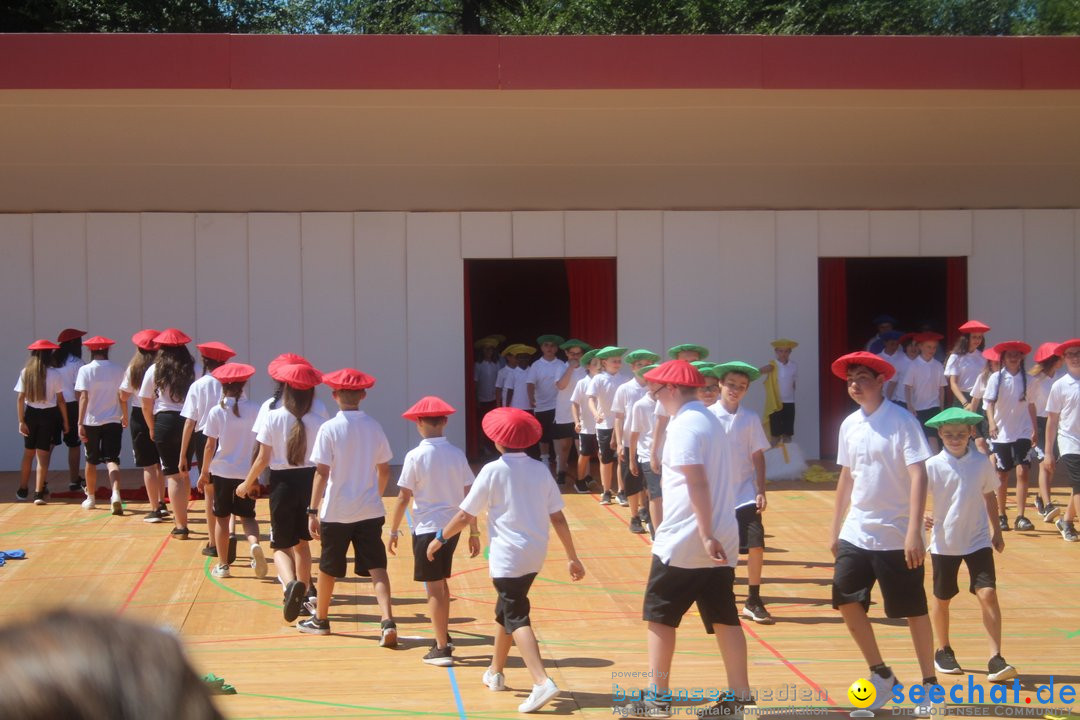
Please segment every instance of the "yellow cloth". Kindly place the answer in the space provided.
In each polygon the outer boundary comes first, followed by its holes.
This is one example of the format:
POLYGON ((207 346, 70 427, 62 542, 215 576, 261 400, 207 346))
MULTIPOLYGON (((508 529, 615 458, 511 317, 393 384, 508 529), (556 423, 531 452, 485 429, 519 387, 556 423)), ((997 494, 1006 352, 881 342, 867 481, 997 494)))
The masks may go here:
POLYGON ((837 481, 839 473, 833 473, 826 470, 820 465, 811 465, 804 474, 804 479, 813 483, 824 483, 837 481))
POLYGON ((768 373, 765 382, 765 387, 766 397, 763 416, 767 434, 769 426, 769 416, 774 413, 782 409, 783 404, 780 398, 780 393, 777 374, 777 362, 774 360, 770 362, 773 371, 768 373))

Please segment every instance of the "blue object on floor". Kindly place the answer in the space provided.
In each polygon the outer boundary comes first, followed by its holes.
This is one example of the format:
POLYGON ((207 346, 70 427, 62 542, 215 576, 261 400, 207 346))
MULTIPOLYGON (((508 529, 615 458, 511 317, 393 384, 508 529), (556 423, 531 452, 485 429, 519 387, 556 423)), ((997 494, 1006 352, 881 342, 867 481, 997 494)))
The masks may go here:
POLYGON ((26 555, 25 551, 21 549, 15 549, 13 550, 8 550, 0 551, 0 560, 17 559, 24 559, 26 555))

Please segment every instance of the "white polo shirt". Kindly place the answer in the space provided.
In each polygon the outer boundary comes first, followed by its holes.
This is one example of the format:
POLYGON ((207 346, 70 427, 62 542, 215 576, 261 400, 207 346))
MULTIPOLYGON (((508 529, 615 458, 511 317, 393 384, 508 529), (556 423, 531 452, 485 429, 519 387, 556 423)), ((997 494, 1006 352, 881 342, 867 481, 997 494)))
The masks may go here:
POLYGON ((216 438, 217 446, 214 456, 209 468, 211 474, 219 477, 231 479, 245 479, 251 467, 256 437, 252 432, 259 407, 253 402, 243 399, 239 401, 239 418, 234 414, 233 407, 237 402, 235 398, 225 398, 225 408, 219 402, 209 409, 203 431, 207 438, 216 438))
POLYGON ((890 399, 906 403, 905 387, 904 382, 907 370, 911 362, 902 349, 898 349, 893 355, 889 355, 884 352, 878 354, 878 357, 888 362, 895 368, 894 378, 888 382, 896 382, 890 399))
POLYGON ((500 370, 499 365, 493 362, 479 361, 474 364, 474 380, 476 384, 477 400, 483 403, 494 402, 496 398, 495 390, 497 377, 500 370))
POLYGON ((630 433, 638 432, 637 455, 639 462, 648 463, 651 459, 651 452, 656 422, 655 408, 656 400, 646 391, 644 396, 634 403, 631 414, 631 420, 630 433))
POLYGON ((488 514, 489 555, 489 575, 494 578, 512 578, 540 572, 545 561, 549 536, 550 515, 565 507, 559 489, 546 466, 521 452, 503 454, 500 459, 490 462, 481 469, 459 509, 477 517, 486 510, 488 514))
POLYGON ((987 381, 989 373, 985 376, 980 373, 973 386, 970 394, 972 398, 984 399, 987 381))
MULTIPOLYGON (((24 401, 27 406, 39 409, 45 409, 57 406, 57 395, 62 393, 63 389, 62 380, 58 371, 53 368, 46 368, 45 395, 45 399, 41 401, 35 401, 31 402, 28 398, 24 401)), ((16 385, 14 387, 14 391, 18 393, 24 392, 23 375, 25 371, 20 371, 16 385)), ((69 418, 69 422, 74 422, 75 419, 69 418)))
MULTIPOLYGON (((69 355, 63 366, 57 369, 61 379, 65 401, 69 403, 77 401, 75 386, 78 370, 82 367, 84 363, 80 356, 69 355)), ((72 418, 73 424, 76 420, 72 418)))
POLYGON ((195 430, 199 432, 204 431, 207 416, 211 408, 220 401, 222 393, 222 384, 211 375, 204 375, 192 383, 187 395, 180 416, 195 421, 195 430))
POLYGON ((956 458, 946 450, 942 451, 927 461, 928 491, 933 497, 933 525, 929 547, 931 553, 943 555, 966 555, 991 546, 991 536, 984 494, 997 490, 998 480, 993 467, 981 453, 970 450, 961 458, 956 458))
POLYGON ((622 383, 617 389, 612 404, 612 414, 623 416, 622 435, 622 447, 629 448, 633 405, 648 392, 647 386, 642 384, 635 378, 622 383))
POLYGON ((579 366, 572 371, 566 387, 558 392, 555 408, 555 424, 565 424, 573 422, 573 416, 570 408, 573 394, 578 382, 583 378, 587 377, 587 369, 579 366))
POLYGON ((1035 406, 1037 417, 1047 417, 1046 405, 1050 390, 1057 378, 1041 373, 1035 377, 1029 376, 1028 381, 1028 397, 1035 406))
MULTIPOLYGON (((284 407, 282 401, 279 399, 275 408, 270 407, 274 402, 274 398, 270 397, 261 404, 260 406, 252 432, 257 434, 260 430, 267 414, 273 410, 284 407)), ((324 403, 316 396, 312 399, 312 405, 310 411, 319 417, 324 421, 328 420, 330 416, 324 403)))
POLYGON ((837 464, 849 468, 853 479, 850 507, 838 537, 856 546, 868 550, 903 550, 909 523, 911 483, 907 467, 930 458, 929 446, 917 419, 910 413, 892 403, 884 401, 869 417, 861 408, 843 420, 839 433, 837 464))
POLYGON ((578 381, 571 396, 571 402, 579 406, 579 413, 581 424, 580 434, 595 435, 596 429, 595 419, 587 399, 587 391, 592 379, 586 375, 578 381))
POLYGON ((1008 443, 1023 439, 1030 439, 1034 431, 1029 407, 1032 403, 1030 378, 1023 377, 1021 371, 1012 376, 1004 367, 1001 371, 991 374, 988 380, 984 398, 985 402, 995 402, 994 415, 997 427, 997 436, 991 442, 1000 443, 1008 443), (1021 400, 1025 382, 1028 388, 1026 400, 1021 400))
POLYGON ((986 361, 979 350, 975 350, 962 355, 950 354, 946 362, 944 373, 946 377, 957 377, 957 381, 960 387, 969 394, 983 368, 985 367, 986 361))
MULTIPOLYGON (((286 408, 281 406, 267 413, 258 427, 260 420, 256 419, 257 426, 255 431, 258 442, 271 447, 271 458, 269 466, 271 470, 280 470, 314 466, 314 462, 305 461, 299 465, 292 465, 288 462, 287 441, 289 433, 296 420, 286 408)), ((301 418, 304 424, 306 445, 303 457, 310 458, 318 430, 325 421, 321 416, 310 411, 301 418)))
POLYGON ((719 400, 708 408, 720 421, 726 436, 725 446, 730 454, 730 462, 733 467, 735 489, 735 508, 755 504, 757 495, 756 474, 753 462, 754 453, 768 450, 770 445, 764 431, 760 417, 753 411, 740 406, 734 414, 728 412, 719 400))
POLYGON ((390 462, 392 455, 388 440, 380 424, 361 410, 342 410, 318 428, 310 459, 313 464, 326 464, 330 470, 326 487, 320 507, 320 521, 335 523, 352 523, 385 516, 385 510, 378 486, 377 465, 390 462))
POLYGON ((668 425, 662 455, 662 482, 664 505, 663 519, 656 531, 652 551, 663 563, 682 568, 711 568, 717 565, 706 553, 698 533, 696 517, 691 505, 686 478, 680 468, 693 465, 704 465, 711 503, 712 535, 719 541, 727 557, 727 566, 735 568, 738 558, 739 541, 734 502, 734 485, 730 478, 731 469, 724 467, 726 461, 722 440, 724 432, 719 420, 699 400, 685 403, 668 425))
MULTIPOLYGON (((559 392, 555 384, 562 377, 567 368, 567 363, 556 358, 549 361, 542 357, 532 363, 526 372, 526 384, 534 384, 535 411, 541 412, 555 409, 559 392)), ((525 391, 527 396, 527 387, 525 391)))
POLYGON ((1059 419, 1057 436, 1058 450, 1062 456, 1080 454, 1080 379, 1067 373, 1054 382, 1049 393, 1046 406, 1048 413, 1059 413, 1059 419))
POLYGON ((596 421, 596 428, 610 430, 614 428, 615 419, 612 407, 616 391, 623 380, 617 376, 602 370, 592 377, 586 392, 587 397, 595 397, 603 418, 596 421))
POLYGON ((498 371, 496 376, 495 387, 503 390, 503 406, 506 406, 506 399, 508 391, 513 388, 513 373, 518 368, 513 368, 507 365, 503 365, 498 371))
POLYGON ((407 488, 413 493, 412 514, 412 532, 416 535, 436 532, 447 525, 456 514, 468 488, 474 481, 474 476, 464 453, 444 437, 422 439, 419 445, 406 454, 397 484, 401 488, 407 488))
POLYGON ((777 359, 775 364, 780 397, 781 402, 786 403, 795 403, 795 387, 797 379, 797 363, 790 359, 786 364, 777 359))
MULTIPOLYGON (((87 403, 84 421, 85 425, 98 426, 110 423, 120 423, 122 419, 122 410, 119 399, 120 386, 126 374, 125 368, 108 360, 94 359, 89 363, 80 367, 77 374, 74 388, 76 392, 87 392, 87 403)), ((77 418, 71 418, 72 425, 77 423, 77 418)))
POLYGON ((912 388, 912 407, 908 409, 915 411, 927 410, 940 407, 939 390, 947 385, 944 375, 944 369, 941 363, 932 357, 928 362, 921 355, 912 360, 907 370, 903 384, 912 388))
POLYGON ((504 390, 504 403, 505 401, 505 393, 509 390, 513 390, 513 395, 510 406, 514 408, 532 411, 529 401, 526 384, 527 370, 519 366, 519 367, 511 369, 507 384, 504 390))
POLYGON ((155 385, 156 364, 151 364, 146 371, 138 394, 141 399, 150 399, 154 400, 152 413, 156 415, 160 412, 179 412, 183 409, 184 399, 178 401, 172 399, 168 392, 163 391, 159 393, 155 385))

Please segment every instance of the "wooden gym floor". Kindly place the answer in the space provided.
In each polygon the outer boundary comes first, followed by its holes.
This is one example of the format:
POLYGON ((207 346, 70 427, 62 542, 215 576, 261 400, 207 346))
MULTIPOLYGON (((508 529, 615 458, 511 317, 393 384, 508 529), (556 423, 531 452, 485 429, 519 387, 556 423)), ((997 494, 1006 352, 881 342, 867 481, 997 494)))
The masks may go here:
MULTIPOLYGON (((378 616, 369 582, 352 577, 340 583, 331 610, 333 636, 307 636, 281 621, 281 588, 272 576, 260 582, 249 568, 246 543, 241 540, 231 580, 210 577, 211 561, 198 553, 205 540, 202 501, 193 502, 190 541, 169 539, 170 524, 144 524, 145 503, 129 503, 124 517, 111 516, 107 503, 93 511, 82 511, 77 500, 55 500, 43 507, 15 502, 16 474, 0 474, 0 550, 22 548, 28 557, 0 567, 0 622, 15 622, 58 604, 112 611, 175 629, 182 636, 198 673, 215 673, 237 688, 237 695, 220 697, 219 707, 229 718, 339 718, 348 717, 517 718, 516 706, 531 689, 528 674, 514 650, 506 675, 509 692, 491 693, 479 681, 492 647, 494 595, 483 558, 469 559, 463 545, 456 555, 450 628, 457 645, 455 667, 439 669, 420 662, 432 640, 422 585, 412 581, 411 544, 405 541, 389 567, 401 644, 396 650, 378 648, 378 616)), ((644 687, 648 681, 627 675, 648 671, 641 607, 650 554, 648 537, 628 533, 628 509, 599 505, 599 496, 569 493, 565 511, 588 576, 580 583, 570 583, 561 546, 553 533, 547 562, 531 593, 534 624, 548 671, 563 693, 540 713, 585 717, 610 716, 614 690, 644 687)), ((778 623, 746 626, 751 684, 762 694, 761 706, 811 706, 846 718, 848 685, 868 672, 829 599, 832 559, 824 545, 833 507, 833 485, 800 482, 771 485, 765 524, 768 535, 763 595, 778 623)), ((1039 708, 1035 687, 1047 683, 1080 685, 1080 664, 1072 654, 1080 637, 1080 544, 1066 544, 1055 530, 1035 516, 1035 532, 1007 532, 1005 553, 996 557, 1004 621, 1004 655, 1021 673, 1018 703, 1026 712, 1039 708)), ((697 614, 689 614, 681 627, 671 683, 674 688, 723 688, 726 684, 715 641, 703 633, 697 614)), ((952 640, 958 659, 977 684, 985 685, 987 646, 976 601, 966 590, 966 570, 961 570, 961 594, 952 603, 952 640)), ((886 620, 878 603, 870 610, 884 657, 905 684, 920 679, 905 623, 886 620)), ((267 501, 257 505, 264 538, 269 529, 267 501)), ((66 488, 66 473, 51 472, 51 487, 66 488)), ((124 487, 138 487, 142 477, 125 470, 124 487)), ((939 676, 945 687, 969 681, 966 676, 939 676)), ((745 570, 738 570, 739 607, 745 595, 745 570)), ((676 708, 684 718, 695 703, 681 703, 676 708)), ((992 717, 1000 710, 986 702, 981 710, 992 717)), ((1059 486, 1054 499, 1061 505, 1067 498, 1059 486)))

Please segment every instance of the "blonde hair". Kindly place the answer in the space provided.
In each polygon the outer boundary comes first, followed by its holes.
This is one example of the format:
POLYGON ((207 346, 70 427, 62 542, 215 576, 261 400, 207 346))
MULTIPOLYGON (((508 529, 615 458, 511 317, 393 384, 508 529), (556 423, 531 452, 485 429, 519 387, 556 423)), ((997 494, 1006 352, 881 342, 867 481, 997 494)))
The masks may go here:
POLYGON ((33 351, 25 364, 22 376, 23 391, 27 402, 46 402, 47 373, 49 365, 48 351, 33 351))
POLYGON ((294 417, 296 421, 289 433, 286 448, 287 462, 293 466, 300 466, 305 463, 307 446, 306 431, 302 418, 310 411, 314 397, 314 389, 298 390, 286 384, 284 388, 283 399, 283 405, 294 417))

